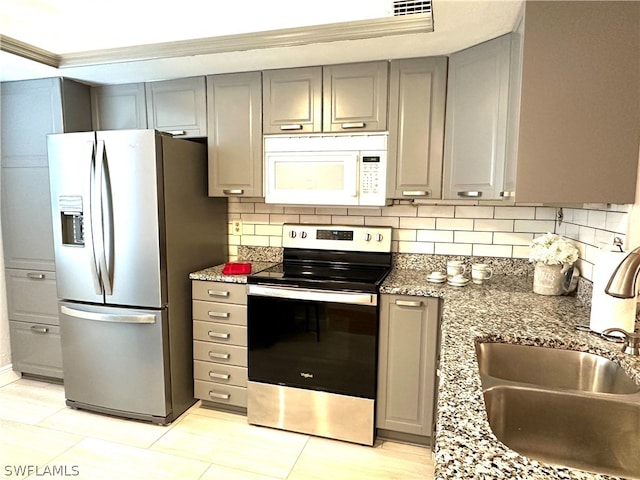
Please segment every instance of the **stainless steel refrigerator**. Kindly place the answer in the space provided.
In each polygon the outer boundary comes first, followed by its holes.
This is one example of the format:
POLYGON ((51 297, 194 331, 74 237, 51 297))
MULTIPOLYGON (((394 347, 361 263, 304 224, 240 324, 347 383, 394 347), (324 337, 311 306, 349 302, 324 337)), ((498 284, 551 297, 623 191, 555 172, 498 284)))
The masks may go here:
POLYGON ((188 275, 192 271, 225 261, 227 250, 227 199, 207 197, 207 156, 205 144, 173 138, 152 130, 126 130, 48 135, 49 163, 65 394, 68 406, 163 424, 171 422, 193 404, 191 289, 188 275))

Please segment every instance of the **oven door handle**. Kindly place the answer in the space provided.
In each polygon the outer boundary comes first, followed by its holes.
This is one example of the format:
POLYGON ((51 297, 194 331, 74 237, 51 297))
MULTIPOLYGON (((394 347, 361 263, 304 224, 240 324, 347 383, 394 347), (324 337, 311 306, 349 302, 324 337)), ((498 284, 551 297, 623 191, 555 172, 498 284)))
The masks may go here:
POLYGON ((327 302, 349 304, 368 305, 377 306, 377 295, 373 294, 352 292, 342 292, 297 288, 277 287, 254 285, 249 285, 248 295, 282 298, 287 299, 327 302))

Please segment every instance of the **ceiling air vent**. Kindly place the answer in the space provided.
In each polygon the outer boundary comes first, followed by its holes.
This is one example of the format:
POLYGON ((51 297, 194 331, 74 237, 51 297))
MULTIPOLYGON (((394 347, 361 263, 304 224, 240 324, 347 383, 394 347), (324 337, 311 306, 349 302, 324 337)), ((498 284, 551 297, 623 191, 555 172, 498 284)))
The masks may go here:
POLYGON ((431 0, 393 0, 393 16, 401 16, 419 14, 432 14, 432 4, 431 0))

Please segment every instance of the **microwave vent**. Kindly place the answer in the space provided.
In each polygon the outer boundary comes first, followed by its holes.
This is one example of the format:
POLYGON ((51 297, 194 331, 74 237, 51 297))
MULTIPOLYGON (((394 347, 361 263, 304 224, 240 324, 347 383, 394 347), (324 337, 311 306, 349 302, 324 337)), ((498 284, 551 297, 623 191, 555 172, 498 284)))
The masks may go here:
POLYGON ((393 16, 400 16, 420 14, 432 14, 432 0, 393 0, 393 16))

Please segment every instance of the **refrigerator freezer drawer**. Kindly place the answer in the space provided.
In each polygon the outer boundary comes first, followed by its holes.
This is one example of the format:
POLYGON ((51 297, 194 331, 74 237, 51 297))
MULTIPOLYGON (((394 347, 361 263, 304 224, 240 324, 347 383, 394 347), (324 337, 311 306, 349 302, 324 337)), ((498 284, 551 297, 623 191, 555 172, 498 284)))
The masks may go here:
POLYGON ((60 315, 62 342, 63 369, 65 377, 65 394, 68 401, 80 404, 85 408, 137 418, 167 417, 171 411, 171 403, 169 395, 168 366, 167 311, 117 308, 61 302, 60 315), (121 320, 129 318, 153 320, 153 322, 137 322, 129 323, 121 320))
POLYGON ((211 382, 196 380, 194 389, 195 397, 203 400, 246 408, 247 404, 247 393, 246 388, 228 385, 223 385, 211 382))

